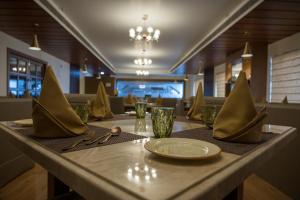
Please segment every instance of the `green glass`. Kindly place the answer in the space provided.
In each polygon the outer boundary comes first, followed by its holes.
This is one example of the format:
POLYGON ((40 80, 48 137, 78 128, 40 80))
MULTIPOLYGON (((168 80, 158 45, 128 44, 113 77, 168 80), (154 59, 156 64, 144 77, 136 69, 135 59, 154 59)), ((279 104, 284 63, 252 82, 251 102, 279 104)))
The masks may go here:
POLYGON ((89 110, 89 106, 87 105, 74 105, 72 106, 74 110, 84 123, 87 123, 88 122, 89 114, 90 113, 89 110))
POLYGON ((135 125, 134 129, 135 133, 142 133, 146 132, 146 122, 145 118, 141 118, 143 119, 136 119, 135 124, 135 125))
POLYGON ((169 137, 171 134, 174 122, 174 108, 172 107, 153 107, 151 113, 152 124, 153 130, 155 137, 160 138, 169 137))
POLYGON ((207 127, 212 129, 213 128, 213 124, 216 117, 218 113, 218 110, 216 105, 204 105, 206 106, 201 106, 202 121, 204 122, 207 127))
POLYGON ((139 118, 145 118, 147 107, 147 103, 143 102, 137 102, 135 105, 136 117, 139 118))

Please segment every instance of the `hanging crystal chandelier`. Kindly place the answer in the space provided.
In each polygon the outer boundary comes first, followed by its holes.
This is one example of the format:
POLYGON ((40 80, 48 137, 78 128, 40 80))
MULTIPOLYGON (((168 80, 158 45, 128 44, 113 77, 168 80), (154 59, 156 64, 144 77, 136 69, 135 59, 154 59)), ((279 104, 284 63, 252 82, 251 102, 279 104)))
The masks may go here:
POLYGON ((148 20, 148 15, 144 15, 143 17, 144 25, 142 26, 138 26, 135 28, 130 28, 129 31, 129 36, 131 40, 138 41, 145 41, 147 42, 158 41, 158 40, 160 36, 160 31, 159 29, 155 29, 154 31, 154 28, 150 26, 145 26, 147 18, 148 20))
POLYGON ((145 70, 137 70, 136 73, 138 76, 148 76, 149 75, 149 71, 145 70))
POLYGON ((137 65, 151 65, 152 64, 152 60, 147 58, 138 58, 134 60, 134 63, 137 65))

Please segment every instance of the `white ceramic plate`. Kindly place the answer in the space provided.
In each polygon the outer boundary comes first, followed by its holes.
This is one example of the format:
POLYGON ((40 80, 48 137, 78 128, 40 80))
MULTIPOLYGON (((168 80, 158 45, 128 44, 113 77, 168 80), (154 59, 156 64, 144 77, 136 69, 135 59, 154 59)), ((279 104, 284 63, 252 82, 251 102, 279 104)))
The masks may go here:
POLYGON ((136 115, 136 112, 134 111, 127 111, 129 112, 124 112, 129 115, 134 116, 136 115))
POLYGON ((221 149, 217 146, 211 143, 200 140, 181 138, 162 138, 158 139, 154 139, 146 143, 144 146, 147 150, 157 155, 164 157, 179 159, 188 159, 192 160, 199 159, 206 159, 211 158, 217 156, 221 153, 221 149))
POLYGON ((29 127, 33 126, 33 122, 32 119, 25 119, 21 120, 18 120, 14 121, 14 124, 18 126, 25 127, 29 127))
MULTIPOLYGON (((131 116, 136 116, 136 111, 128 111, 124 113, 127 114, 131 116)), ((151 113, 147 112, 146 111, 146 115, 149 115, 151 113)))

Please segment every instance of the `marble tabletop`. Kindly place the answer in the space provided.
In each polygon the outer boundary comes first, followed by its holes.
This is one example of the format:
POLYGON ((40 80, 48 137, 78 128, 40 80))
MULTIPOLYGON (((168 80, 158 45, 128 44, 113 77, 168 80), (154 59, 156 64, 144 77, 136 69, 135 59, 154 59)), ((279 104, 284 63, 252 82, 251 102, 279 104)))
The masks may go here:
MULTIPOLYGON (((152 139, 152 128, 150 118, 144 120, 137 120, 133 119, 97 122, 92 122, 91 125, 109 128, 116 125, 121 127, 124 131, 135 134, 146 136, 146 138, 138 140, 66 153, 59 154, 44 147, 32 140, 26 138, 10 128, 6 122, 0 122, 0 134, 5 134, 10 141, 14 144, 22 151, 44 167, 50 172, 84 197, 88 199, 100 199, 98 197, 114 199, 189 199, 193 198, 214 199, 219 199, 225 196, 236 187, 248 176, 256 170, 260 165, 277 152, 296 136, 296 129, 291 127, 269 125, 265 125, 263 130, 267 132, 272 132, 279 135, 271 140, 259 145, 256 149, 241 156, 229 153, 222 152, 218 158, 210 160, 194 161, 185 161, 165 159, 153 155, 143 148, 144 143, 152 139)), ((203 127, 202 124, 175 121, 173 132, 203 127)))

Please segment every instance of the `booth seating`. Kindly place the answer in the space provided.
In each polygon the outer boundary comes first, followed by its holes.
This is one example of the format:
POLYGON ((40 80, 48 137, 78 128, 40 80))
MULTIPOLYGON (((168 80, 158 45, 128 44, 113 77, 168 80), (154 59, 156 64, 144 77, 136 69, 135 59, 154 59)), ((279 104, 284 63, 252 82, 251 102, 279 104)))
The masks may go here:
MULTIPOLYGON (((0 187, 4 186, 8 182, 24 172, 25 171, 33 167, 34 165, 30 158, 29 158, 22 153, 16 148, 0 133, 0 187)), ((31 118, 32 108, 32 103, 31 99, 26 99, 4 98, 0 98, 0 121, 10 121, 28 118, 31 118)))
MULTIPOLYGON (((85 104, 90 100, 94 98, 95 98, 95 94, 65 94, 66 97, 71 104, 85 104)), ((125 112, 124 105, 124 99, 123 97, 109 96, 110 103, 112 112, 115 114, 122 114, 125 112)))

